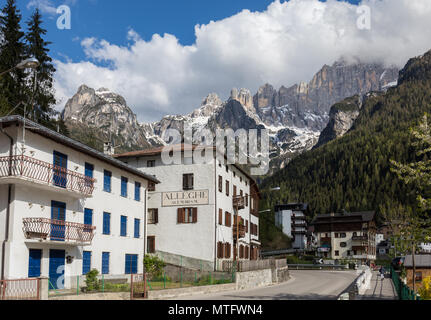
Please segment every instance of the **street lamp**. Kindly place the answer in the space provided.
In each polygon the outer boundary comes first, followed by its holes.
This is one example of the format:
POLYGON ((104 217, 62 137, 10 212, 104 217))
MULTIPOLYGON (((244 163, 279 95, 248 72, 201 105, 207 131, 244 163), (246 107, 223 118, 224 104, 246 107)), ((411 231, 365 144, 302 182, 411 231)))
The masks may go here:
POLYGON ((5 71, 0 73, 0 76, 2 76, 16 69, 21 69, 19 70, 28 69, 36 69, 40 64, 40 63, 36 58, 32 57, 22 61, 15 66, 5 71))

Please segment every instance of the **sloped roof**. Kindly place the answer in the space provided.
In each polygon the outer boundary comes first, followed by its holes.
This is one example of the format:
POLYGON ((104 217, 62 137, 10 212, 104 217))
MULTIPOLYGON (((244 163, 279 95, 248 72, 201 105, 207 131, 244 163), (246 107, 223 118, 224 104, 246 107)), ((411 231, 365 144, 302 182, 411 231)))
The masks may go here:
MULTIPOLYGON (((431 255, 415 255, 415 264, 417 268, 431 268, 431 255)), ((413 262, 412 255, 407 255, 404 262, 404 266, 407 267, 413 267, 413 262)))
MULTIPOLYGON (((100 160, 111 165, 135 175, 156 183, 161 183, 154 175, 150 175, 127 164, 94 149, 82 143, 72 139, 52 130, 30 120, 25 119, 26 130, 30 131, 62 144, 100 160)), ((18 115, 9 116, 0 118, 0 126, 3 127, 8 126, 15 123, 23 125, 24 123, 24 118, 18 115)))

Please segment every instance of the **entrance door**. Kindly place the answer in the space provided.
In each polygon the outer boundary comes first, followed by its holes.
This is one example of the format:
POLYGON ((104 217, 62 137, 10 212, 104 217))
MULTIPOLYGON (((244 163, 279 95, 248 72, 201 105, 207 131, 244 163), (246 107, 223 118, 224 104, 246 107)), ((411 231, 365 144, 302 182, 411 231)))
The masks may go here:
POLYGON ((49 272, 50 290, 55 289, 64 289, 64 285, 65 263, 65 250, 50 250, 49 265, 49 272))
POLYGON ((29 252, 29 268, 28 277, 31 278, 35 278, 40 277, 41 273, 41 266, 42 250, 38 249, 30 249, 29 252))
POLYGON ((65 231, 66 209, 66 204, 61 202, 53 201, 52 200, 51 206, 52 210, 51 211, 51 219, 53 220, 51 223, 51 240, 56 241, 65 241, 65 231))
POLYGON ((67 155, 65 155, 56 151, 54 151, 53 166, 54 164, 54 172, 53 181, 54 185, 59 187, 66 188, 67 184, 67 155))

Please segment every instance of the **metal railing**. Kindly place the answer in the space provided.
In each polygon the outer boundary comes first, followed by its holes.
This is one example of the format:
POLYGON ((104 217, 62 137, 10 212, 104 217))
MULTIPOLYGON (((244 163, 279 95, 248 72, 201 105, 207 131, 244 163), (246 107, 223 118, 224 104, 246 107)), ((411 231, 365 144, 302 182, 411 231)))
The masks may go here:
POLYGON ((348 265, 340 265, 312 264, 288 264, 289 270, 344 270, 348 269, 348 265))
POLYGON ((40 300, 40 279, 35 278, 33 279, 29 279, 7 280, 0 280, 0 300, 40 300))
POLYGON ((33 239, 57 241, 75 241, 79 243, 91 243, 94 235, 95 226, 50 219, 42 218, 23 218, 23 230, 24 234, 27 239, 33 239))
MULTIPOLYGON (((246 233, 246 229, 245 226, 240 224, 239 227, 239 238, 245 238, 246 233)), ((235 223, 233 226, 233 233, 235 239, 237 235, 237 226, 235 223)))
POLYGON ((22 156, 0 157, 0 178, 9 177, 21 177, 33 180, 37 182, 54 186, 77 192, 87 196, 91 196, 94 190, 95 179, 86 176, 46 162, 31 157, 20 155, 22 156))
POLYGON ((408 287, 405 283, 401 281, 399 274, 391 267, 391 277, 395 288, 397 293, 400 300, 421 300, 417 293, 416 293, 408 287))
POLYGON ((245 197, 243 196, 235 196, 237 197, 233 197, 233 207, 238 209, 238 210, 246 208, 245 207, 245 197))

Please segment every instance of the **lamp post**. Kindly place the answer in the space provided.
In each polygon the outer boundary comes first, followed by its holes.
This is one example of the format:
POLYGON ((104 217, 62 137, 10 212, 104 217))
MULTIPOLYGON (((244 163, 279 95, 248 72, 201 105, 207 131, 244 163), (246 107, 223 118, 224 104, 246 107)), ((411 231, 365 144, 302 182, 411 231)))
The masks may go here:
POLYGON ((0 73, 0 76, 2 76, 16 69, 21 69, 19 70, 28 69, 36 69, 40 64, 40 63, 36 58, 32 57, 22 61, 15 66, 7 70, 0 73))

